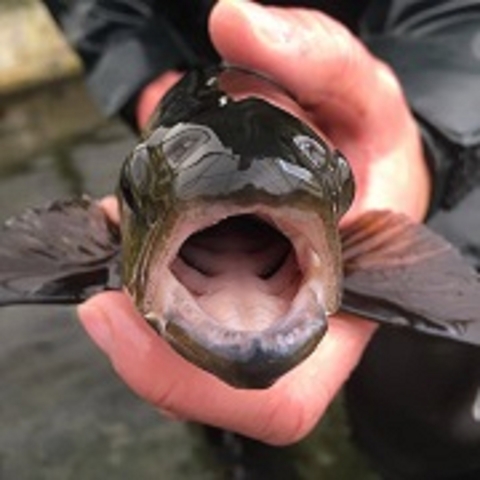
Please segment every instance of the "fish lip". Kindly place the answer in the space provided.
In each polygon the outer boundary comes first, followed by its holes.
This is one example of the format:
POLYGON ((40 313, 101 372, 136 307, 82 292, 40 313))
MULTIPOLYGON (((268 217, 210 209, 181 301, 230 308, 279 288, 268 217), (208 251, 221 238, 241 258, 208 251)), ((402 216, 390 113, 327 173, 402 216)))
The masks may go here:
POLYGON ((204 319, 200 328, 192 329, 188 321, 177 311, 171 311, 164 315, 160 321, 150 316, 149 322, 169 343, 177 352, 198 366, 212 373, 235 388, 254 389, 264 389, 269 387, 279 378, 311 354, 327 331, 327 320, 325 312, 316 310, 315 315, 308 315, 304 318, 294 315, 276 323, 271 327, 258 332, 230 330, 212 321, 204 319))
POLYGON ((177 301, 161 317, 151 312, 145 316, 149 322, 177 352, 198 366, 212 373, 234 387, 250 389, 261 389, 270 387, 276 380, 311 354, 326 332, 327 328, 327 313, 324 306, 321 291, 312 279, 302 287, 293 301, 291 309, 284 316, 268 327, 258 331, 236 330, 224 327, 206 314, 198 305, 190 302, 181 287, 176 292, 177 301))
MULTIPOLYGON (((312 268, 329 258, 333 266, 329 273, 336 272, 335 253, 328 253, 326 257, 319 257, 313 246, 318 239, 318 225, 314 227, 316 241, 296 230, 299 214, 304 223, 312 224, 325 219, 295 206, 283 208, 283 212, 279 214, 275 208, 259 204, 241 207, 225 203, 207 207, 210 211, 205 215, 205 206, 186 210, 187 217, 176 219, 176 233, 172 234, 169 248, 155 258, 150 258, 150 263, 156 265, 155 281, 150 282, 149 294, 136 302, 140 311, 155 330, 182 356, 197 366, 212 373, 233 387, 249 389, 265 389, 311 354, 327 330, 327 316, 337 309, 338 298, 328 301, 332 284, 327 289, 324 278, 312 278, 301 285, 299 290, 318 297, 315 308, 311 308, 303 318, 301 314, 279 319, 265 330, 230 330, 208 317, 192 298, 188 299, 181 290, 169 267, 186 238, 200 229, 208 227, 231 216, 246 214, 254 214, 276 226, 281 230, 293 228, 288 235, 295 247, 295 251, 312 268), (302 236, 294 241, 290 235, 302 236), (287 339, 293 335, 294 341, 288 343, 287 339), (197 313, 193 316, 191 308, 197 313)), ((333 284, 333 290, 340 292, 340 285, 333 284)))

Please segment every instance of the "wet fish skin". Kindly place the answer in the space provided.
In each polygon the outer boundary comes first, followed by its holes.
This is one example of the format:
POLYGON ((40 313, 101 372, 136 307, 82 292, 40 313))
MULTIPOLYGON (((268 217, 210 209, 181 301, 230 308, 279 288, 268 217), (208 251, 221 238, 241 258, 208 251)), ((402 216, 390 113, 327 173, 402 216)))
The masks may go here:
MULTIPOLYGON (((118 196, 121 207, 124 264, 123 279, 139 310, 162 335, 186 358, 237 386, 266 387, 308 355, 324 335, 326 328, 325 314, 337 311, 340 303, 341 260, 338 221, 353 201, 354 183, 350 167, 339 151, 304 122, 270 102, 285 105, 294 101, 270 81, 236 69, 214 69, 194 72, 186 76, 162 101, 141 142, 124 164, 120 178, 118 196), (181 217, 195 210, 195 220, 200 222, 192 231, 207 227, 229 216, 252 213, 269 217, 269 222, 279 222, 286 208, 298 215, 312 215, 312 221, 321 223, 323 239, 321 250, 324 289, 321 308, 314 316, 305 312, 306 321, 279 321, 267 329, 244 332, 236 328, 225 328, 197 310, 193 315, 171 305, 163 306, 152 286, 152 266, 167 261, 158 257, 158 251, 170 249, 176 227, 190 223, 181 217), (202 318, 203 326, 196 326, 192 320, 195 315, 202 318), (224 210, 215 217, 219 207, 224 210)), ((171 274, 165 267, 164 278, 171 274)), ((191 301, 183 297, 182 303, 191 301)))
POLYGON ((87 199, 60 201, 31 211, 7 223, 0 234, 0 305, 27 303, 77 303, 105 288, 121 288, 122 283, 132 296, 141 314, 186 358, 234 386, 245 388, 265 388, 304 359, 317 346, 327 328, 327 316, 340 309, 383 324, 408 328, 422 333, 480 346, 480 285, 478 275, 449 243, 423 225, 415 224, 403 215, 387 211, 368 212, 340 232, 337 223, 352 201, 354 189, 350 168, 340 152, 298 117, 294 100, 267 80, 234 70, 204 70, 191 73, 165 97, 139 145, 123 164, 120 175, 118 194, 122 218, 120 228, 112 224, 95 203, 87 199), (314 289, 303 291, 297 310, 262 330, 237 330, 212 323, 200 309, 185 301, 171 276, 164 276, 186 236, 215 225, 231 215, 254 216, 275 226, 292 240, 298 258, 304 256, 300 270, 310 272, 305 252, 315 252, 322 264, 321 282, 315 283, 326 295, 314 289), (185 315, 185 304, 193 315, 185 315), (158 274, 157 263, 165 268, 158 274), (120 261, 123 279, 119 282, 120 261))
MULTIPOLYGON (((299 208, 317 211, 328 225, 329 245, 330 250, 339 252, 338 221, 352 203, 354 192, 354 182, 349 164, 340 152, 303 122, 259 97, 250 96, 239 103, 229 96, 228 84, 222 88, 220 79, 225 69, 212 68, 192 72, 170 91, 154 113, 145 133, 145 138, 124 163, 120 177, 118 195, 122 216, 121 226, 124 249, 124 279, 135 298, 140 299, 145 288, 137 271, 142 269, 139 259, 144 257, 145 239, 151 237, 153 228, 160 228, 158 243, 169 238, 169 232, 181 213, 196 203, 208 204, 226 202, 240 206, 262 203, 277 208, 295 205, 299 208)), ((226 69, 227 74, 236 73, 249 81, 253 74, 234 69, 226 69)), ((338 255, 335 261, 340 272, 340 259, 338 255)), ((261 79, 261 85, 269 85, 269 81, 261 79)), ((271 83, 272 90, 276 91, 280 88, 271 83)))

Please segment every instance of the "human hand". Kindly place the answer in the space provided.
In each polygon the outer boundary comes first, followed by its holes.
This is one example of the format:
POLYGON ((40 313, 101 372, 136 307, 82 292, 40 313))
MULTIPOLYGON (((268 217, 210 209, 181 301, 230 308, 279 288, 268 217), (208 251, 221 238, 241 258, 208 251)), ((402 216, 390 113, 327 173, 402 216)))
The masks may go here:
MULTIPOLYGON (((221 55, 229 62, 267 74, 290 91, 309 115, 311 121, 331 139, 349 158, 357 181, 357 197, 346 217, 346 223, 370 208, 386 208, 405 212, 417 221, 422 218, 427 208, 429 192, 428 173, 423 160, 418 131, 395 79, 387 67, 374 58, 341 26, 321 13, 296 9, 267 8, 240 0, 225 0, 216 4, 210 23, 212 38, 221 55)), ((80 307, 80 316, 87 331, 109 357, 114 367, 132 389, 160 410, 173 416, 202 422, 239 432, 273 444, 285 444, 303 438, 317 422, 356 364, 374 329, 371 323, 342 314, 330 318, 328 332, 313 354, 269 389, 261 391, 245 391, 232 388, 178 356, 141 318, 126 295, 119 293, 105 293, 95 297, 80 307)), ((115 204, 106 208, 115 216, 115 204)))
POLYGON ((183 73, 176 71, 167 71, 151 82, 143 89, 139 96, 136 108, 136 118, 138 126, 141 129, 146 126, 150 117, 159 101, 164 95, 181 77, 183 73))

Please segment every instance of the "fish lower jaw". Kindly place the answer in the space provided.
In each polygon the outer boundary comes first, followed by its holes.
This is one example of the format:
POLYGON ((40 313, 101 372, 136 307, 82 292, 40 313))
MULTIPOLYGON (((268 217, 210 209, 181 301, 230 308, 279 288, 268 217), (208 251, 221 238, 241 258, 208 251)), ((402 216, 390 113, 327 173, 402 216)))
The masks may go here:
POLYGON ((224 325, 202 309, 200 305, 183 286, 178 285, 173 294, 171 301, 167 302, 170 306, 163 314, 149 312, 145 316, 149 322, 173 348, 185 358, 201 368, 212 373, 227 383, 238 388, 260 389, 269 387, 281 376, 296 366, 312 352, 325 334, 327 327, 327 321, 322 299, 316 284, 311 282, 302 286, 286 314, 278 318, 267 327, 261 330, 238 330, 224 325))

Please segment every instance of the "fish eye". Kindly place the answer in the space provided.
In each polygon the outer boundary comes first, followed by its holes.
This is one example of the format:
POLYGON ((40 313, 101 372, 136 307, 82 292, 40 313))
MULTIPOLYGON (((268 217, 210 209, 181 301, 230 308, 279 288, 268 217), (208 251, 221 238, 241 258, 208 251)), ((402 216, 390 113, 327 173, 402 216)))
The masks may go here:
POLYGON ((348 161, 344 155, 340 151, 336 149, 333 153, 333 157, 337 167, 338 171, 338 175, 341 185, 348 181, 350 181, 352 175, 351 168, 348 161))
POLYGON ((150 161, 148 149, 142 148, 140 149, 136 149, 128 161, 128 169, 131 182, 135 185, 136 189, 140 190, 147 187, 151 172, 150 171, 150 161))
POLYGON ((208 142, 209 136, 206 131, 199 128, 190 127, 165 140, 162 147, 163 153, 168 163, 173 167, 177 167, 185 161, 202 145, 208 142))
POLYGON ((333 157, 339 191, 341 192, 339 200, 339 210, 341 215, 346 212, 352 203, 355 191, 355 184, 351 168, 349 163, 345 156, 338 150, 333 151, 333 157))
POLYGON ((314 139, 306 135, 296 135, 293 139, 294 142, 304 156, 309 159, 316 168, 322 168, 326 163, 327 151, 326 147, 322 145, 314 139))
POLYGON ((127 176, 122 172, 119 182, 119 189, 122 196, 124 200, 128 206, 134 213, 138 213, 138 208, 137 203, 132 187, 131 183, 127 176))
POLYGON ((148 192, 148 187, 150 175, 150 170, 148 152, 144 149, 137 148, 126 160, 121 171, 119 183, 119 189, 125 201, 129 207, 135 214, 140 215, 142 210, 141 207, 141 200, 145 193, 148 192))

